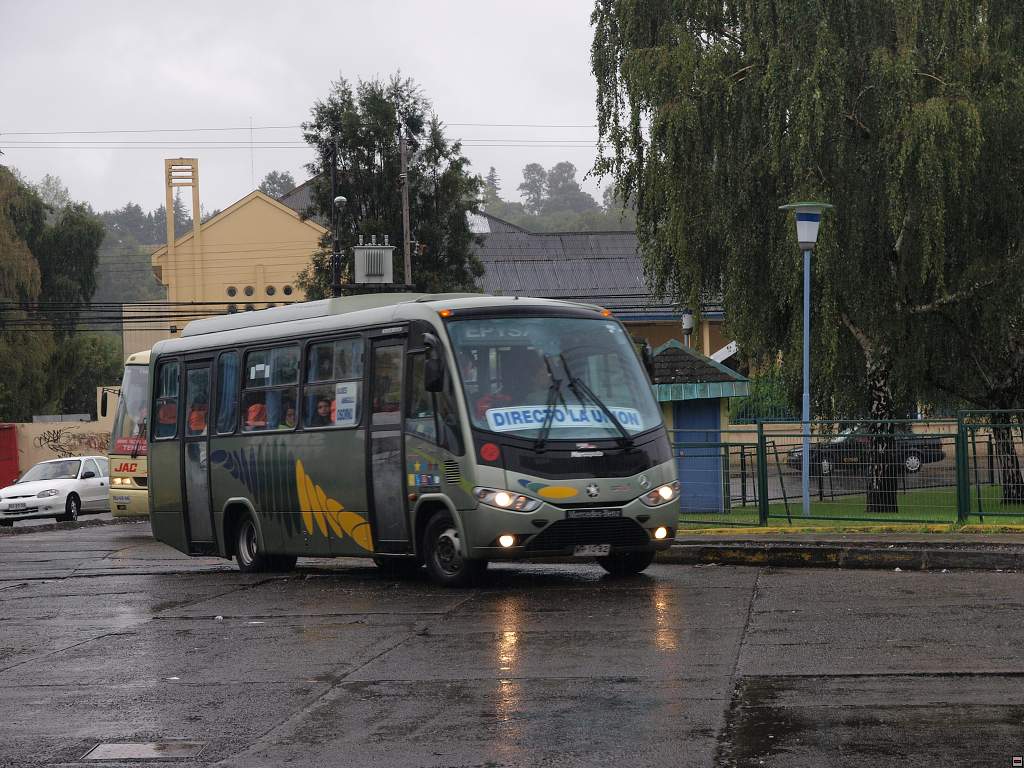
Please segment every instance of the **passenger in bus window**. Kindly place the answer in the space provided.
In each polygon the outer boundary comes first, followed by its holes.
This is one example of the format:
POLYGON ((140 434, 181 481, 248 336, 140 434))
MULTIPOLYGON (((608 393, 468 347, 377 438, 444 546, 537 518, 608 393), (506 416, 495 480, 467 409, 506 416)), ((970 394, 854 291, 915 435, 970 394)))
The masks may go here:
POLYGON ((264 430, 267 426, 267 416, 266 405, 261 401, 254 402, 247 407, 244 429, 248 431, 264 430))
POLYGON ((200 435, 205 434, 207 427, 208 406, 205 395, 199 394, 196 398, 191 407, 188 416, 187 434, 191 435, 200 435))
POLYGON ((331 402, 328 398, 322 397, 317 400, 315 412, 311 415, 308 426, 316 427, 329 426, 333 423, 331 416, 332 406, 331 402))
POLYGON ((281 426, 290 429, 296 427, 296 412, 294 404, 288 401, 286 401, 284 405, 284 417, 281 426))
POLYGON ((177 404, 176 400, 167 400, 160 403, 158 407, 158 415, 156 429, 156 438, 169 437, 173 437, 176 431, 177 413, 177 404))

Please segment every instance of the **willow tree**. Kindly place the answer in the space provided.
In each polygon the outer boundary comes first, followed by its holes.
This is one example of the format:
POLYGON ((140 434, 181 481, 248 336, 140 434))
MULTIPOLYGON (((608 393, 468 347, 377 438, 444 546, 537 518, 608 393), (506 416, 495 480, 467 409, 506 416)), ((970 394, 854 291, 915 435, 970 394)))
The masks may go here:
MULTIPOLYGON (((836 206, 824 223, 812 266, 812 380, 816 414, 896 419, 928 391, 918 366, 942 340, 929 332, 929 317, 977 299, 1011 268, 1020 234, 1019 216, 1004 208, 988 209, 988 229, 979 217, 988 197, 1020 180, 1022 142, 992 142, 986 121, 1001 108, 1024 118, 1014 93, 1021 85, 1021 10, 1017 2, 969 0, 597 0, 591 63, 597 80, 600 147, 597 171, 613 175, 621 191, 637 201, 637 227, 651 288, 693 306, 705 292, 723 295, 730 329, 748 354, 782 355, 792 379, 800 359, 802 268, 791 221, 776 210, 781 203, 818 198, 836 206)), ((878 424, 868 497, 868 511, 896 511, 896 489, 886 454, 892 425, 878 424)))

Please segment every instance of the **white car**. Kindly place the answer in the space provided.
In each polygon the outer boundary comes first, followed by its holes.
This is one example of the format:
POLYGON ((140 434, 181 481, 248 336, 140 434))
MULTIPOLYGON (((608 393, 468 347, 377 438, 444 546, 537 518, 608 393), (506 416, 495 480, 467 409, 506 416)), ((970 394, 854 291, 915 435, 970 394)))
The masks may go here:
POLYGON ((108 487, 109 483, 109 464, 105 456, 84 456, 44 461, 33 466, 12 485, 0 489, 0 526, 11 526, 15 520, 53 517, 59 521, 75 521, 81 512, 101 512, 109 509, 108 487))

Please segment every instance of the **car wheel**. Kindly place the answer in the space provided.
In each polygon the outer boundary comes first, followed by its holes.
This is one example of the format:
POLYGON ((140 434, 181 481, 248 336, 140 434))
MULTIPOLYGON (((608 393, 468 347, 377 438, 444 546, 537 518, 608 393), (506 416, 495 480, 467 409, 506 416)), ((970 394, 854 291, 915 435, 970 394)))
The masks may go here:
POLYGON ((423 549, 427 569, 431 579, 442 586, 457 587, 471 586, 479 580, 487 566, 487 560, 475 560, 464 558, 461 553, 459 534, 452 516, 447 512, 440 512, 433 517, 428 524, 424 533, 423 549))
POLYGON ((80 501, 77 495, 73 493, 68 496, 66 503, 66 510, 64 515, 57 516, 56 520, 63 522, 74 522, 78 520, 80 509, 80 501))
POLYGON ((629 576, 638 574, 644 570, 653 562, 655 554, 652 550, 645 552, 625 552, 596 558, 598 562, 610 575, 618 577, 629 576))
POLYGON ((923 460, 920 454, 916 452, 909 452, 904 459, 903 465, 906 471, 911 474, 916 473, 920 470, 923 463, 923 460))
POLYGON ((246 515, 239 524, 236 530, 235 545, 235 555, 239 570, 243 573, 256 573, 268 571, 273 569, 274 558, 263 553, 259 549, 258 532, 255 521, 251 515, 246 515))
POLYGON ((409 578, 416 575, 423 565, 414 558, 402 557, 389 557, 373 556, 373 561, 382 574, 390 578, 409 578))

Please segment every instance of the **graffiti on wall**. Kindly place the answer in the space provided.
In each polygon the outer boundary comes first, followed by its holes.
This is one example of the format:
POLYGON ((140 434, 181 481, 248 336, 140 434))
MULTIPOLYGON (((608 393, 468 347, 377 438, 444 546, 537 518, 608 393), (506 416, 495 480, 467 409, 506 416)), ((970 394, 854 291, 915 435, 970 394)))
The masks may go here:
POLYGON ((59 458, 64 458, 86 454, 105 454, 108 449, 110 438, 109 433, 91 432, 81 432, 74 426, 46 429, 34 439, 35 448, 51 451, 59 458))

